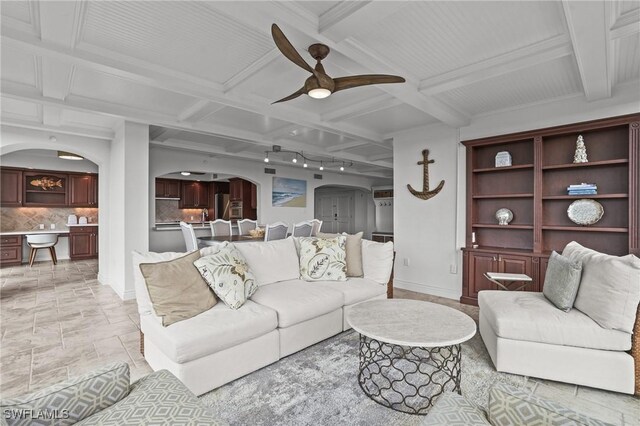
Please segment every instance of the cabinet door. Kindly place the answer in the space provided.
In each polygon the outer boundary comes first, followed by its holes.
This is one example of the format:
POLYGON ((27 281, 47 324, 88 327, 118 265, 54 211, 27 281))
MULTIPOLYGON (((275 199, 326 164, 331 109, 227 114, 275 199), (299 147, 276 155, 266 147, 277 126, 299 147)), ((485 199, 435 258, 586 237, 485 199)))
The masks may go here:
POLYGON ((22 171, 16 170, 3 170, 1 172, 1 181, 0 204, 2 206, 22 206, 22 171))
POLYGON ((92 245, 93 241, 90 232, 74 233, 73 232, 69 234, 70 256, 72 259, 75 258, 90 257, 94 254, 92 249, 92 245))
POLYGON ((155 197, 164 197, 166 196, 165 183, 166 181, 160 179, 156 179, 155 182, 155 197))
POLYGON ((180 196, 180 181, 174 180, 168 180, 164 182, 164 190, 166 195, 164 196, 174 198, 179 198, 180 196))
POLYGON ((487 272, 497 272, 497 267, 498 267, 495 254, 478 253, 470 253, 469 258, 469 297, 477 298, 479 290, 496 290, 497 286, 489 281, 484 275, 487 272))
POLYGON ((232 179, 234 180, 230 180, 229 189, 230 187, 229 193, 230 191, 230 200, 233 201, 237 201, 242 199, 242 181, 238 179, 232 179))
POLYGON ((256 185, 252 183, 251 186, 251 203, 250 205, 252 209, 257 209, 257 187, 256 185))
POLYGON ((93 207, 96 203, 95 185, 93 176, 89 175, 69 175, 69 189, 70 193, 69 198, 69 205, 74 206, 93 207))
POLYGON ((201 208, 208 208, 209 204, 209 193, 208 184, 203 183, 199 182, 196 182, 196 207, 201 208))
POLYGON ((182 182, 181 189, 181 196, 179 204, 179 208, 192 208, 196 207, 197 198, 197 192, 196 194, 197 189, 195 185, 193 185, 197 182, 182 182))
POLYGON ((97 256, 98 254, 98 236, 97 229, 95 232, 91 233, 90 240, 90 247, 91 255, 93 256, 97 256))
MULTIPOLYGON (((532 258, 527 256, 507 255, 502 255, 498 255, 499 272, 506 273, 525 274, 533 278, 532 269, 532 258)), ((519 287, 524 283, 520 282, 515 282, 510 284, 510 288, 515 288, 519 287)), ((533 282, 522 290, 533 290, 533 282)))

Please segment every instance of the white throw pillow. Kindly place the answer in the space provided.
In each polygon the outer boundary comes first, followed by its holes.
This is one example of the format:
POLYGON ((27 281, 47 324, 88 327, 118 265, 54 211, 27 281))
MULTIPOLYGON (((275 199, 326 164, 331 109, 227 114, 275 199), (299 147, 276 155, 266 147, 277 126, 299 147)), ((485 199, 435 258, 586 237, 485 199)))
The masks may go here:
POLYGON ((259 286, 277 282, 290 280, 299 278, 299 260, 293 240, 290 236, 289 238, 267 242, 259 242, 239 243, 235 246, 245 258, 256 278, 256 281, 259 286))
POLYGON ((244 257, 233 244, 223 243, 217 253, 200 258, 193 262, 196 267, 204 279, 218 297, 228 306, 233 309, 239 309, 246 301, 250 297, 254 294, 257 289, 255 278, 248 265, 244 257))
MULTIPOLYGON (((164 253, 148 252, 143 253, 134 250, 132 254, 134 281, 134 285, 139 315, 155 315, 144 277, 139 267, 140 263, 155 263, 169 261, 184 256, 187 252, 162 252, 164 253)), ((201 256, 213 254, 219 250, 218 245, 201 249, 200 252, 201 256)))
POLYGON ((363 239, 362 242, 362 255, 364 278, 372 280, 380 284, 387 284, 391 276, 393 268, 393 261, 394 255, 393 242, 381 243, 363 239))
POLYGON ((574 241, 568 244, 563 251, 562 255, 574 261, 582 261, 582 276, 574 307, 588 316, 604 328, 620 330, 632 334, 638 306, 640 302, 640 259, 631 254, 619 257, 605 254, 586 248, 574 241))
POLYGON ((346 281, 346 236, 341 235, 335 238, 329 239, 310 237, 303 237, 299 239, 300 245, 300 277, 306 281, 346 281))

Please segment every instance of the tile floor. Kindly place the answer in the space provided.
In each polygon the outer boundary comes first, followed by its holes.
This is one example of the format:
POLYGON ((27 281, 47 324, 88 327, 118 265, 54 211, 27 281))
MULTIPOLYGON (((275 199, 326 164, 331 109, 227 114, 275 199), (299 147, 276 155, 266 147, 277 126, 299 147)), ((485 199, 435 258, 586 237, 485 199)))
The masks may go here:
MULTIPOLYGON (((124 360, 130 364, 133 381, 152 371, 139 352, 139 320, 135 301, 122 301, 110 287, 100 285, 97 281, 97 260, 83 261, 60 261, 56 267, 49 262, 36 263, 33 267, 23 266, 0 269, 0 397, 8 397, 35 390, 85 372, 108 362, 124 360)), ((535 394, 554 399, 613 424, 622 425, 640 425, 640 402, 634 397, 577 386, 529 378, 527 385, 535 394)), ((425 300, 443 304, 461 310, 477 320, 478 309, 452 300, 396 289, 395 297, 425 300)))

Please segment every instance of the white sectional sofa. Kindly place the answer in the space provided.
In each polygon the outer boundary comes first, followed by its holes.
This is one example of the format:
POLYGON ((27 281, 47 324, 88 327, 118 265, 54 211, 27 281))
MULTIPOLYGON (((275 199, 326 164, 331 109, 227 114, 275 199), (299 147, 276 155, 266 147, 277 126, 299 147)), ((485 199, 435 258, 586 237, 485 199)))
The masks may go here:
MULTIPOLYGON (((143 337, 144 356, 154 370, 167 369, 180 379, 193 393, 199 395, 272 363, 286 356, 348 329, 345 314, 352 306, 363 301, 387 297, 388 286, 392 286, 393 243, 382 244, 366 240, 362 242, 364 276, 341 282, 307 282, 299 279, 299 258, 292 238, 277 241, 241 243, 235 245, 246 259, 260 286, 255 294, 238 310, 232 310, 220 301, 212 308, 192 318, 163 327, 159 317, 155 315, 139 264, 165 261, 181 257, 184 253, 133 253, 136 293, 143 337)), ((214 248, 206 248, 201 250, 203 257, 214 248)))

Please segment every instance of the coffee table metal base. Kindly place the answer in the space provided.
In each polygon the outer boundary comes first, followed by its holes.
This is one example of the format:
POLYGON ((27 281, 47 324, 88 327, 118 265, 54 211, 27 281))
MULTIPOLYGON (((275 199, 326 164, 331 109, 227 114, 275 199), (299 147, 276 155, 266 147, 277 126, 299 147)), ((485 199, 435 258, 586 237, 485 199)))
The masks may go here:
POLYGON ((426 415, 439 396, 448 391, 454 391, 460 394, 460 386, 461 372, 460 368, 461 354, 460 345, 427 348, 395 345, 379 341, 360 334, 359 355, 359 384, 364 393, 377 403, 403 413, 426 415))

